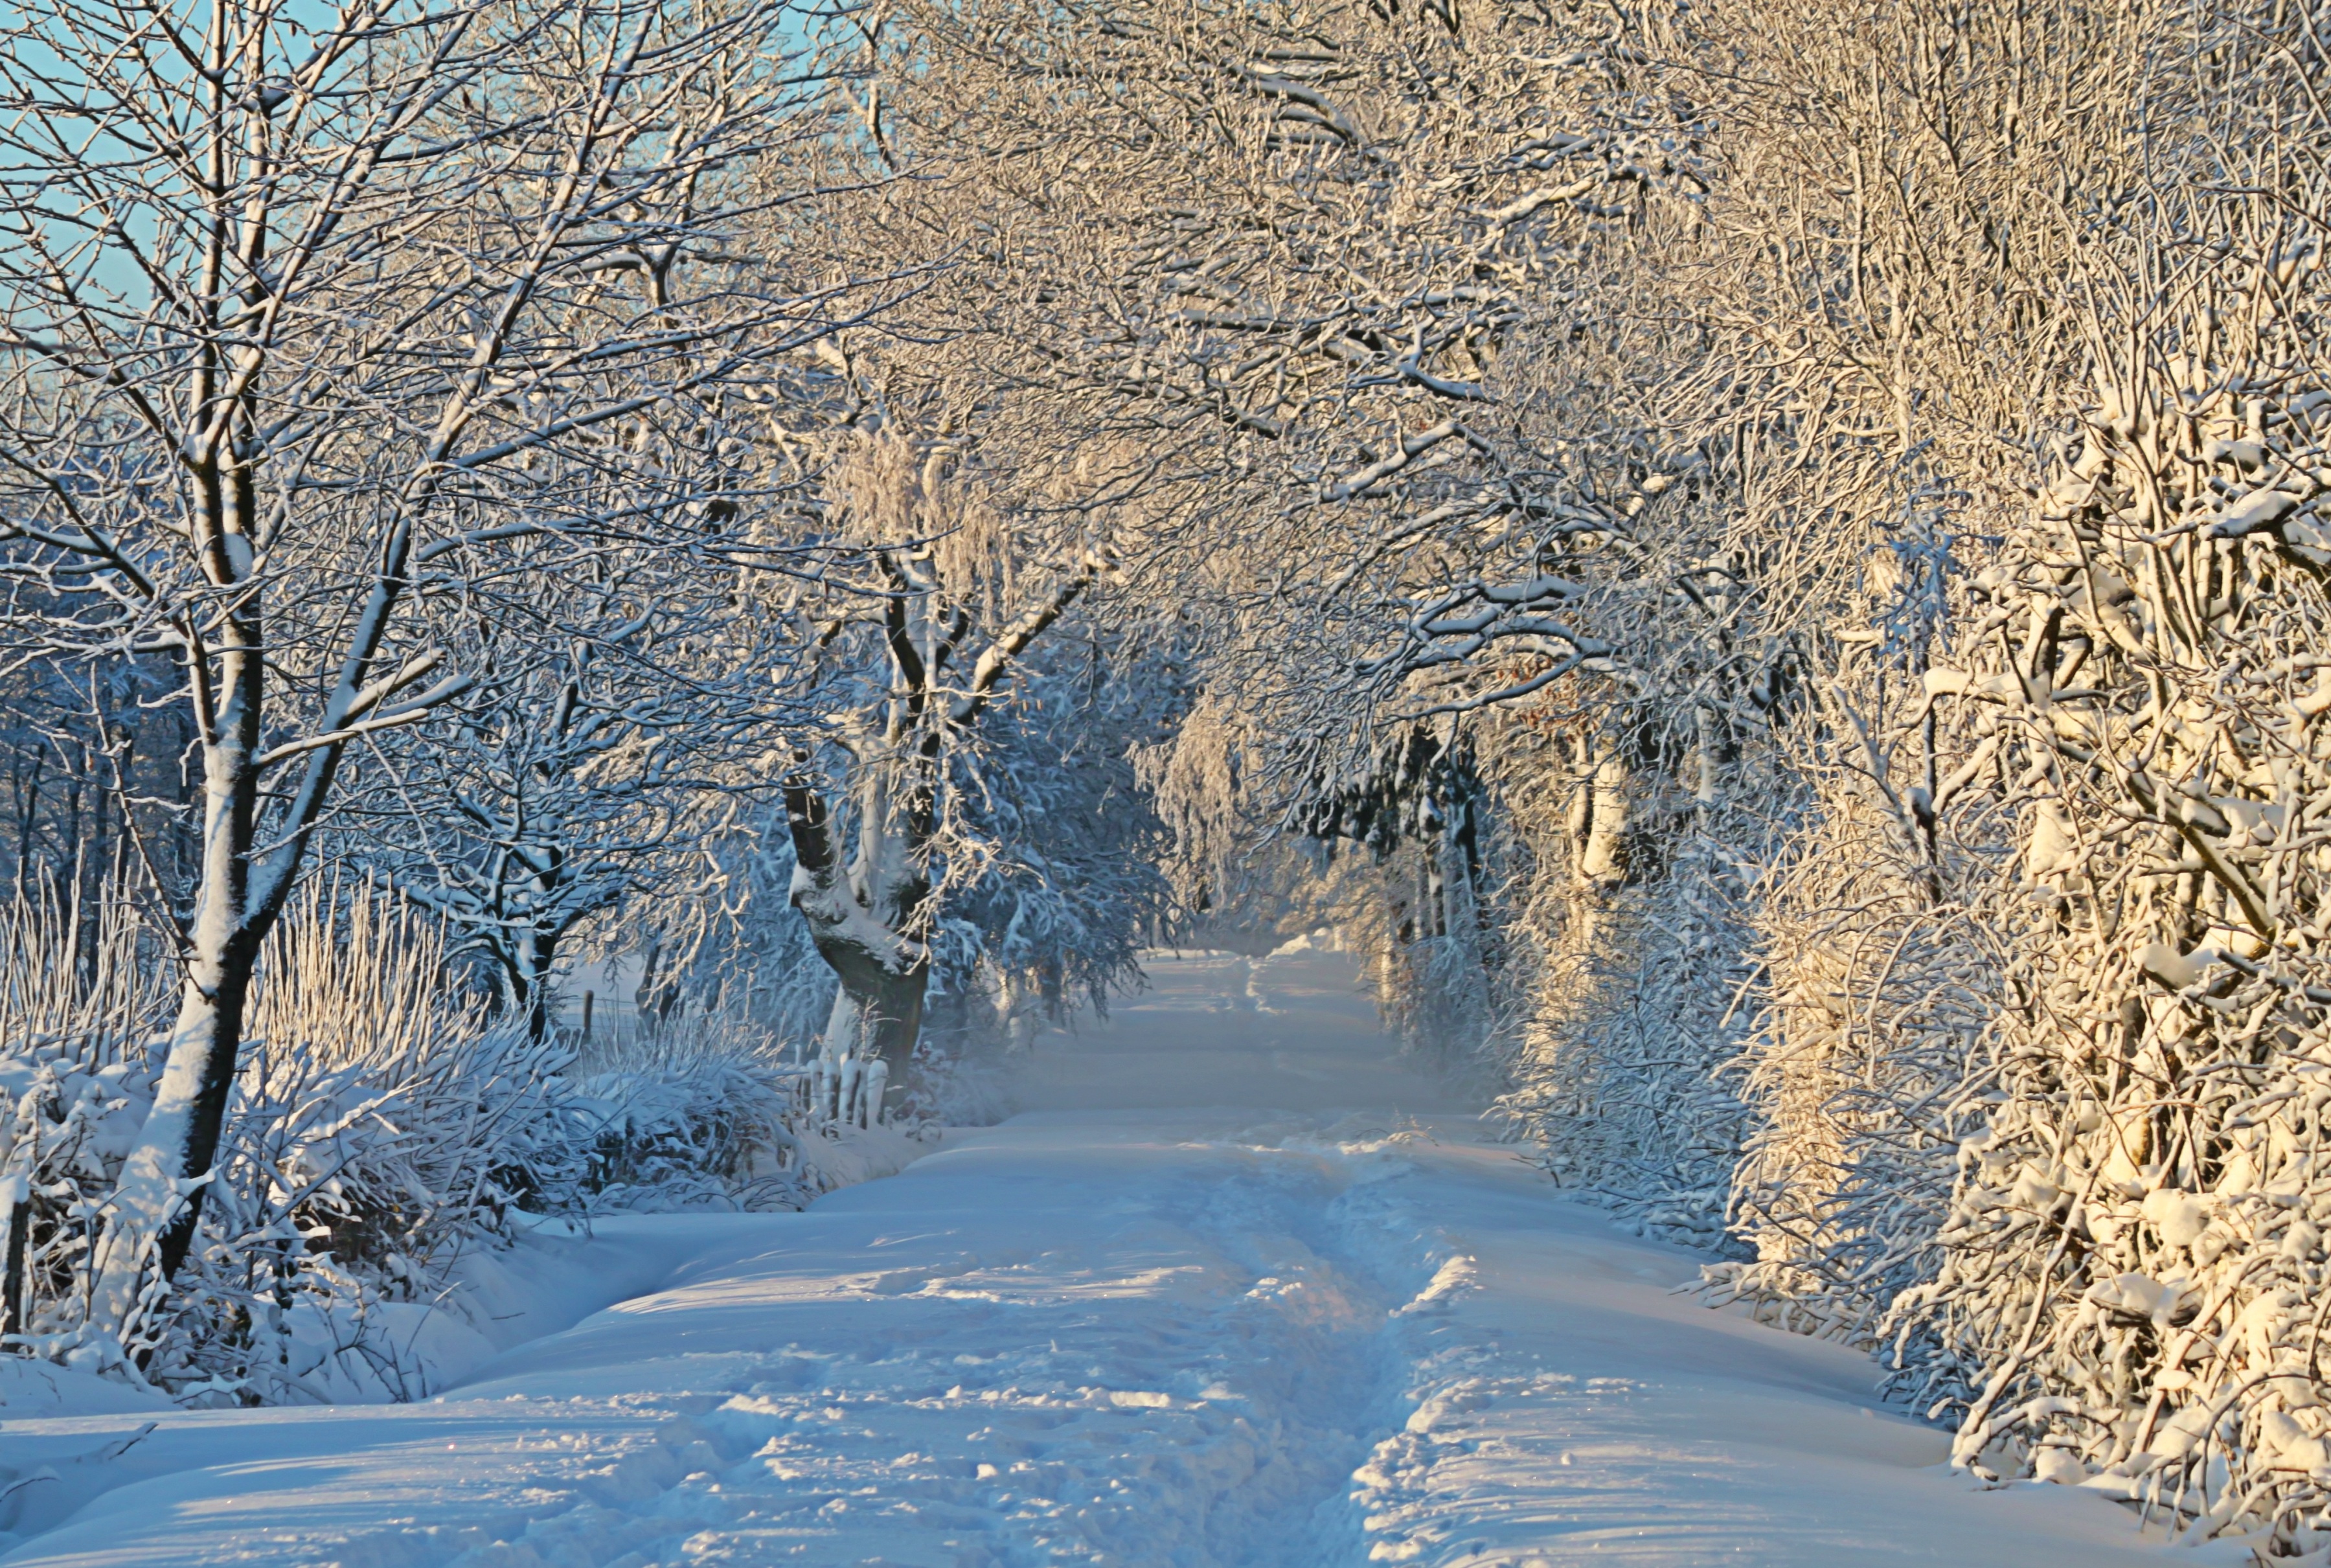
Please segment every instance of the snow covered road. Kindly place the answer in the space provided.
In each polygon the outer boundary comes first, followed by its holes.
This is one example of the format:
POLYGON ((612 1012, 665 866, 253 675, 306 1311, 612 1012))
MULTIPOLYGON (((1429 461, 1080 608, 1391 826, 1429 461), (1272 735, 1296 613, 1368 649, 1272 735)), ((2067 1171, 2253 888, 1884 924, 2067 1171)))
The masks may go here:
POLYGON ((14 1564, 587 1564, 1244 1565, 1925 1563, 2076 1565, 2160 1558, 2126 1514, 2094 1496, 2038 1486, 1977 1494, 1939 1469, 1941 1437, 1870 1402, 1869 1362, 1672 1295, 1697 1259, 1616 1232, 1599 1212, 1573 1204, 1387 1055, 1335 957, 1298 954, 1248 973, 1243 960, 1161 961, 1156 990, 1088 1041, 1050 1040, 1028 1114, 959 1135, 899 1175, 837 1193, 801 1215, 639 1217, 606 1224, 572 1257, 628 1298, 504 1355, 443 1399, 410 1406, 0 1421, 0 1468, 58 1472, 0 1497, 14 1564), (158 1429, 118 1457, 109 1451, 149 1419, 158 1429))

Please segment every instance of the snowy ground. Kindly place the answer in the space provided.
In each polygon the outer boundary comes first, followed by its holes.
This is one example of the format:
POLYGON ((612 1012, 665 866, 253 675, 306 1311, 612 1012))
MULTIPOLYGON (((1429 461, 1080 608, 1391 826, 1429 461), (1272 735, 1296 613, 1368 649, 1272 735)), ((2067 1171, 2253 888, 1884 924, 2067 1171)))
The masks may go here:
MULTIPOLYGON (((1245 1565, 1925 1563, 2074 1565, 2162 1558, 2125 1513, 2094 1495, 2036 1486, 1975 1493, 1940 1468, 1941 1437, 1870 1402, 1869 1362, 1671 1295, 1696 1259, 1621 1234, 1477 1133, 1470 1117, 1391 1059, 1337 956, 1298 953, 1257 965, 1217 957, 1159 960, 1154 990, 1099 1034, 1044 1041, 1021 1117, 959 1135, 899 1175, 837 1193, 801 1215, 643 1217, 604 1225, 590 1241, 538 1241, 517 1272, 560 1284, 574 1326, 509 1349, 442 1399, 408 1406, 0 1420, 0 1519, 14 1564, 542 1564, 1245 1565)), ((1 1383, 19 1411, 38 1391, 1 1383)))

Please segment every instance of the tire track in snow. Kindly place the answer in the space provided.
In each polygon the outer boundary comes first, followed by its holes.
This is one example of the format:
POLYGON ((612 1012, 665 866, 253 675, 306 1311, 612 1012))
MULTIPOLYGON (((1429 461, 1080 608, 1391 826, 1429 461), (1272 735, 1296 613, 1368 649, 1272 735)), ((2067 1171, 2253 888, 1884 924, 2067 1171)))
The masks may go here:
POLYGON ((857 1279, 866 1295, 925 1318, 888 1331, 879 1355, 792 1341, 775 1359, 721 1371, 737 1392, 694 1396, 695 1412, 664 1441, 718 1455, 659 1494, 622 1508, 589 1504, 531 1525, 506 1546, 544 1562, 612 1562, 605 1549, 621 1544, 644 1563, 680 1548, 690 1562, 947 1563, 970 1568, 1085 1563, 1207 1568, 1288 1568, 1318 1559, 1320 1508, 1337 1503, 1374 1435, 1355 1425, 1356 1403, 1376 1404, 1387 1302, 1380 1284, 1337 1249, 1337 1228, 1325 1221, 1351 1172, 1334 1151, 1218 1142, 1175 1151, 1185 1172, 1162 1192, 1129 1202, 1077 1247, 1029 1253, 984 1249, 857 1279), (1041 1335, 1043 1348, 1012 1348, 1041 1335))
POLYGON ((981 1134, 895 1180, 851 1190, 802 1216, 738 1217, 682 1278, 504 1358, 487 1381, 423 1406, 344 1411, 220 1411, 166 1420, 164 1472, 126 1480, 78 1521, 24 1544, 12 1562, 52 1563, 335 1563, 384 1568, 813 1562, 1023 1568, 1056 1563, 1292 1568, 1318 1559, 1316 1522, 1374 1440, 1355 1421, 1386 1381, 1378 1342, 1397 1291, 1349 1255, 1330 1214, 1354 1173, 1308 1117, 1280 1119, 1261 1136, 1185 1140, 1074 1124, 981 1134))

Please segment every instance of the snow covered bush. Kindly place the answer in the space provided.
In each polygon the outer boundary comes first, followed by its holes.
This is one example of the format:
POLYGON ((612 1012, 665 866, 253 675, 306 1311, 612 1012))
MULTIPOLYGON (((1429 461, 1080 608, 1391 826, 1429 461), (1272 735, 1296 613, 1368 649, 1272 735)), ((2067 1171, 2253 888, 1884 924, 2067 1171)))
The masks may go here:
POLYGON ((1826 644, 1799 762, 1813 787, 1758 924, 1762 1014, 1742 1070, 1754 1121, 1733 1195, 1736 1227, 1758 1255, 1714 1280, 1782 1321, 1879 1347, 1892 1390, 1958 1429, 1957 1460, 1984 1475, 2082 1481, 2124 1493, 2190 1537, 2240 1531, 2278 1559, 2330 1548, 2317 1330, 2325 1262, 2315 1151, 2326 1040, 2318 811, 2329 536, 2311 513, 2325 481, 2318 235, 2310 219, 2253 195, 2319 184, 2280 137, 2320 138, 2319 112, 2284 72, 2231 41, 2270 34, 2288 19, 2227 5, 2171 22, 2119 16, 2082 39, 2111 112, 2147 139, 2145 166, 2079 158, 2080 180, 2027 187, 2024 257, 2059 258, 2073 385, 2035 361, 2027 387, 2054 379, 2075 420, 2021 413, 2036 481, 2019 497, 1936 417, 1924 471, 1951 477, 1925 549, 1937 567, 1914 615, 1914 528, 1870 563, 1867 601, 1826 644), (2141 84, 2106 61, 2152 60, 2141 84))
POLYGON ((1923 1395, 1965 1407, 1962 1461, 2054 1476, 2098 1470, 2198 1533, 2267 1527, 2292 1553, 2331 1548, 2331 1430, 2317 1347, 2331 1196, 2316 1147, 2331 1093, 2331 975, 2323 964, 2326 862, 2315 823, 2322 810, 2331 534, 2312 514, 2331 449, 2331 393, 2318 371, 2321 239, 2280 213, 2200 195, 2164 204, 2158 239, 2184 272, 2171 299, 2136 290, 2096 303, 2117 350, 2098 356, 2097 399, 2050 486, 1978 577, 1957 663, 1927 672, 1929 700, 1954 715, 1968 768, 2018 814, 2017 879, 2028 908, 1994 1023, 1995 1107, 1961 1145, 1936 1277, 1893 1303, 1890 1324, 1923 1395))
POLYGON ((747 1023, 699 1013, 586 1054, 576 1064, 571 1109, 588 1124, 591 1166, 585 1187, 594 1208, 799 1208, 833 1183, 818 1160, 815 1133, 829 1117, 818 1117, 807 1091, 809 1074, 801 1067, 780 1065, 773 1050, 747 1023))
MULTIPOLYGON (((433 1254, 495 1226, 510 1181, 538 1188, 572 1184, 563 1173, 542 1169, 545 1068, 502 1049, 452 1050, 448 1026, 470 1022, 439 1002, 425 967, 407 966, 424 934, 358 901, 347 930, 314 901, 278 938, 282 968, 257 1007, 264 1040, 240 1076, 205 1224, 176 1292, 148 1291, 127 1349, 164 1386, 281 1398, 316 1365, 305 1347, 356 1328, 383 1292, 426 1285, 433 1254)), ((1 918, 0 1079, 10 1092, 5 1178, 9 1259, 5 1312, 13 1348, 100 1365, 112 1344, 88 1333, 89 1261, 115 1176, 153 1097, 152 1037, 175 1001, 169 965, 119 897, 88 911, 39 898, 21 899, 1 918)))
POLYGON ((536 1216, 641 1207, 795 1207, 865 1163, 853 1155, 805 1164, 794 1126, 804 1119, 791 1074, 752 1049, 746 1035, 695 1024, 650 1035, 571 1080, 572 1045, 531 1036, 524 1016, 499 1020, 453 985, 438 922, 374 890, 311 888, 272 938, 207 1203, 174 1288, 147 1290, 120 1361, 88 1322, 89 1263, 116 1175, 153 1096, 152 1040, 176 1002, 169 964, 119 897, 90 909, 33 897, 0 910, 0 1079, 10 1109, 0 1127, 0 1221, 5 1221, 5 1348, 144 1379, 192 1403, 413 1398, 426 1391, 434 1312, 462 1312, 459 1266, 466 1255, 509 1246, 536 1216))
POLYGON ((1841 766, 1817 781, 1807 825, 1753 912, 1764 1002, 1731 1071, 1746 1118, 1727 1201, 1728 1222, 1755 1257, 1709 1270, 1712 1299, 1752 1301, 1759 1316, 1788 1328, 1875 1347, 1885 1311, 1899 1292, 1932 1278, 1938 1266, 1936 1238, 1949 1204, 1959 1140, 1991 1107, 1984 1041, 2005 993, 1995 855, 1988 860, 1964 845, 1937 870, 1917 853, 1866 773, 1841 766))
POLYGON ((146 1047, 154 1019, 163 1016, 172 996, 166 972, 115 897, 88 906, 58 897, 52 884, 35 888, 0 909, 0 1087, 8 1098, 0 1117, 0 1221, 6 1224, 5 1286, 0 1288, 0 1333, 24 1338, 62 1329, 86 1273, 93 1231, 103 1221, 99 1205, 150 1103, 152 1077, 146 1047))
POLYGON ((1714 1250, 1727 1249, 1727 1194, 1745 1119, 1735 1085, 1722 1071, 1738 1049, 1743 1010, 1737 1007, 1738 886, 1703 843, 1689 843, 1682 864, 1646 889, 1622 890, 1597 915, 1592 938, 1582 942, 1575 907, 1546 916, 1548 955, 1530 995, 1527 1024, 1498 1107, 1560 1183, 1606 1202, 1648 1234, 1714 1250))
POLYGON ((512 1211, 575 1209, 588 1169, 559 1072, 567 1050, 485 1016, 480 1003, 448 991, 437 925, 366 889, 339 900, 319 889, 278 929, 254 1002, 252 1047, 237 1079, 222 1156, 187 1266, 139 1322, 130 1346, 149 1379, 176 1392, 263 1402, 362 1394, 409 1399, 425 1391, 425 1372, 409 1347, 462 1254, 510 1240, 512 1211))

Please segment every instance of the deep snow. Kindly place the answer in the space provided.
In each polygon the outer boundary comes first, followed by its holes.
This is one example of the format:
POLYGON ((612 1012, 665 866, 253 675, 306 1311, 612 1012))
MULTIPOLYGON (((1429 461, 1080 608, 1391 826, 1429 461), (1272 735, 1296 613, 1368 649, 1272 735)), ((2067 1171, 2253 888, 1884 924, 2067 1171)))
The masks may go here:
POLYGON ((2037 1485, 1979 1493, 1942 1468, 1943 1437, 1871 1402, 1870 1362, 1677 1296, 1698 1259, 1617 1232, 1601 1212, 1572 1202, 1389 1051, 1337 955, 1297 951, 1258 965, 1214 955, 1156 960, 1154 991, 1120 1007, 1110 1028, 1043 1041, 1014 1120, 956 1134, 900 1174, 833 1193, 803 1214, 640 1216, 603 1223, 588 1240, 538 1237, 500 1276, 511 1311, 580 1322, 504 1352, 441 1399, 401 1406, 13 1418, 62 1395, 0 1383, 0 1523, 19 1543, 0 1564, 1325 1564, 1647 1563, 2087 1564, 2161 1558, 2126 1513, 2096 1496, 2037 1485))

